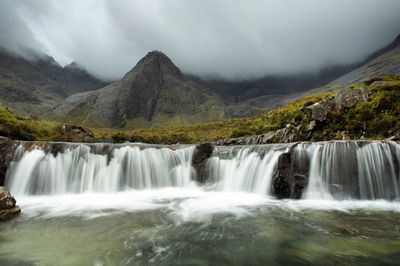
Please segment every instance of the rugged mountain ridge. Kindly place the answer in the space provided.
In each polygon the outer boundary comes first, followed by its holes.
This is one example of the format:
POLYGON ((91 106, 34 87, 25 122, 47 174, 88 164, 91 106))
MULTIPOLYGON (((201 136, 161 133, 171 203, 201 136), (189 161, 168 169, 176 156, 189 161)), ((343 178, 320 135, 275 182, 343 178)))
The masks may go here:
POLYGON ((27 115, 32 114, 36 114, 41 115, 49 112, 65 98, 74 93, 97 89, 107 84, 90 75, 76 64, 70 65, 62 68, 52 57, 34 52, 29 60, 15 55, 0 48, 0 100, 7 106, 11 107, 18 113, 27 115))
POLYGON ((222 97, 203 86, 185 77, 181 72, 166 55, 158 51, 154 51, 149 53, 137 63, 138 64, 120 80, 98 90, 75 94, 68 97, 62 105, 54 110, 55 118, 62 121, 64 119, 88 125, 127 128, 150 127, 161 125, 171 125, 197 123, 219 120, 223 119, 226 105, 222 97))

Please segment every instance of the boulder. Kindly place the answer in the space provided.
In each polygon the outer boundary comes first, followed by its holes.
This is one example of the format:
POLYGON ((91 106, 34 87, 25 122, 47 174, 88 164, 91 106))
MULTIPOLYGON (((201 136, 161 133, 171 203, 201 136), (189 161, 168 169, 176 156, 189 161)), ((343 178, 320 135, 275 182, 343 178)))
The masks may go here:
POLYGON ((13 158, 14 154, 14 153, 20 142, 18 141, 14 141, 10 139, 4 137, 0 137, 0 186, 4 185, 5 178, 8 167, 13 158))
POLYGON ((369 97, 365 90, 364 86, 363 88, 358 88, 356 89, 352 88, 348 88, 341 91, 336 95, 334 99, 336 104, 336 109, 341 111, 347 108, 350 108, 358 104, 359 104, 363 103, 367 101, 369 97))
POLYGON ((287 152, 283 153, 279 156, 278 161, 277 169, 272 179, 272 189, 273 193, 277 198, 281 199, 285 198, 300 199, 306 186, 308 182, 309 170, 309 162, 306 150, 296 150, 295 147, 298 144, 296 143, 289 147, 287 152))
POLYGON ((93 142, 95 138, 94 135, 94 134, 91 130, 87 128, 82 126, 72 125, 63 125, 63 130, 68 134, 69 134, 71 141, 76 142, 93 142))
POLYGON ((14 207, 16 202, 14 198, 15 197, 12 197, 8 190, 3 186, 1 186, 0 189, 0 209, 9 209, 14 207))
POLYGON ((192 164, 195 169, 197 173, 197 181, 204 183, 207 179, 208 178, 205 174, 205 168, 206 160, 212 155, 214 148, 214 146, 210 143, 204 143, 196 146, 193 156, 192 160, 192 164))
POLYGON ((0 220, 5 220, 13 218, 17 216, 21 213, 21 210, 19 206, 14 206, 13 208, 7 209, 0 209, 0 220))
POLYGON ((16 201, 14 197, 10 194, 6 187, 2 186, 0 188, 0 220, 3 220, 12 218, 20 214, 21 210, 20 207, 15 205, 16 201))
POLYGON ((308 106, 303 109, 303 121, 307 121, 306 122, 314 120, 319 121, 324 121, 327 119, 328 109, 326 105, 325 105, 323 101, 321 101, 309 106, 308 106))

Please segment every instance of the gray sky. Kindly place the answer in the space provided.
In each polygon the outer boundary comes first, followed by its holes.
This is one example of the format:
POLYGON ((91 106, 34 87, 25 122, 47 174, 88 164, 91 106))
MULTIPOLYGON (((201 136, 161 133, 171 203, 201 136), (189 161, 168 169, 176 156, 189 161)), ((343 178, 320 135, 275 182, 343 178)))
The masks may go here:
POLYGON ((400 0, 279 0, 271 1, 251 0, 245 1, 225 0, 64 0, 1 0, 0 5, 0 45, 22 54, 25 48, 32 48, 51 55, 62 65, 75 61, 97 76, 108 79, 118 79, 132 68, 150 50, 161 50, 167 55, 185 72, 205 76, 215 76, 230 79, 243 79, 259 77, 269 74, 281 74, 316 71, 323 66, 355 62, 391 42, 400 32, 400 0))

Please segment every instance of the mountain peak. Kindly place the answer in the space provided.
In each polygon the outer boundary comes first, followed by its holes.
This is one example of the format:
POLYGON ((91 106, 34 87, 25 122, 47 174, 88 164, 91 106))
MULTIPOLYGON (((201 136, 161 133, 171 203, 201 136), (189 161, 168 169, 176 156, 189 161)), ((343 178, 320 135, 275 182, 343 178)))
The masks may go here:
POLYGON ((169 57, 162 52, 157 50, 155 50, 150 52, 140 60, 132 70, 127 73, 124 77, 128 77, 135 73, 140 72, 146 72, 150 74, 154 77, 160 74, 170 74, 179 78, 183 78, 180 70, 172 61, 169 57))

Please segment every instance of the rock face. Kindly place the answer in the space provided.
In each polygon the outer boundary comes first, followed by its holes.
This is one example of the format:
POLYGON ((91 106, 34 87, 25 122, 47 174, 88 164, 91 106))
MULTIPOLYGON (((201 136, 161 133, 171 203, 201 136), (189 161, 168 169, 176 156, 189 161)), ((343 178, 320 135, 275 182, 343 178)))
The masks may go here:
POLYGON ((200 144, 196 146, 193 156, 192 160, 192 164, 195 169, 196 169, 197 176, 196 180, 202 183, 206 182, 207 176, 205 176, 205 168, 206 160, 212 155, 214 148, 214 146, 210 143, 203 143, 205 144, 200 144))
POLYGON ((203 86, 187 78, 181 72, 166 55, 158 51, 153 51, 140 60, 137 65, 120 80, 96 91, 75 94, 66 99, 64 103, 53 112, 58 115, 74 117, 82 117, 82 124, 90 125, 91 122, 111 127, 122 127, 127 128, 150 127, 158 125, 166 125, 195 123, 219 120, 224 118, 225 103, 222 97, 203 86))
POLYGON ((47 114, 64 99, 68 96, 74 93, 98 89, 105 86, 107 84, 99 80, 89 74, 81 68, 68 66, 64 68, 57 63, 52 57, 32 51, 29 60, 15 55, 0 48, 0 98, 4 104, 10 107, 18 113, 22 113, 26 115, 34 114, 41 115, 47 114))
POLYGON ((295 144, 290 147, 288 152, 283 153, 279 156, 277 169, 272 179, 272 189, 274 196, 280 199, 285 198, 300 199, 306 186, 308 182, 309 170, 309 161, 307 155, 305 151, 298 151, 293 148, 298 144, 295 144))
POLYGON ((0 186, 4 185, 5 178, 8 167, 13 158, 14 153, 19 143, 19 142, 14 141, 7 138, 1 137, 0 138, 0 186))
POLYGON ((70 137, 72 142, 90 142, 94 141, 95 137, 93 132, 89 129, 85 127, 74 125, 64 125, 63 128, 64 131, 69 134, 70 137))
POLYGON ((16 201, 14 197, 13 198, 5 186, 0 186, 0 220, 4 220, 12 218, 20 214, 21 210, 19 206, 15 205, 16 201))

